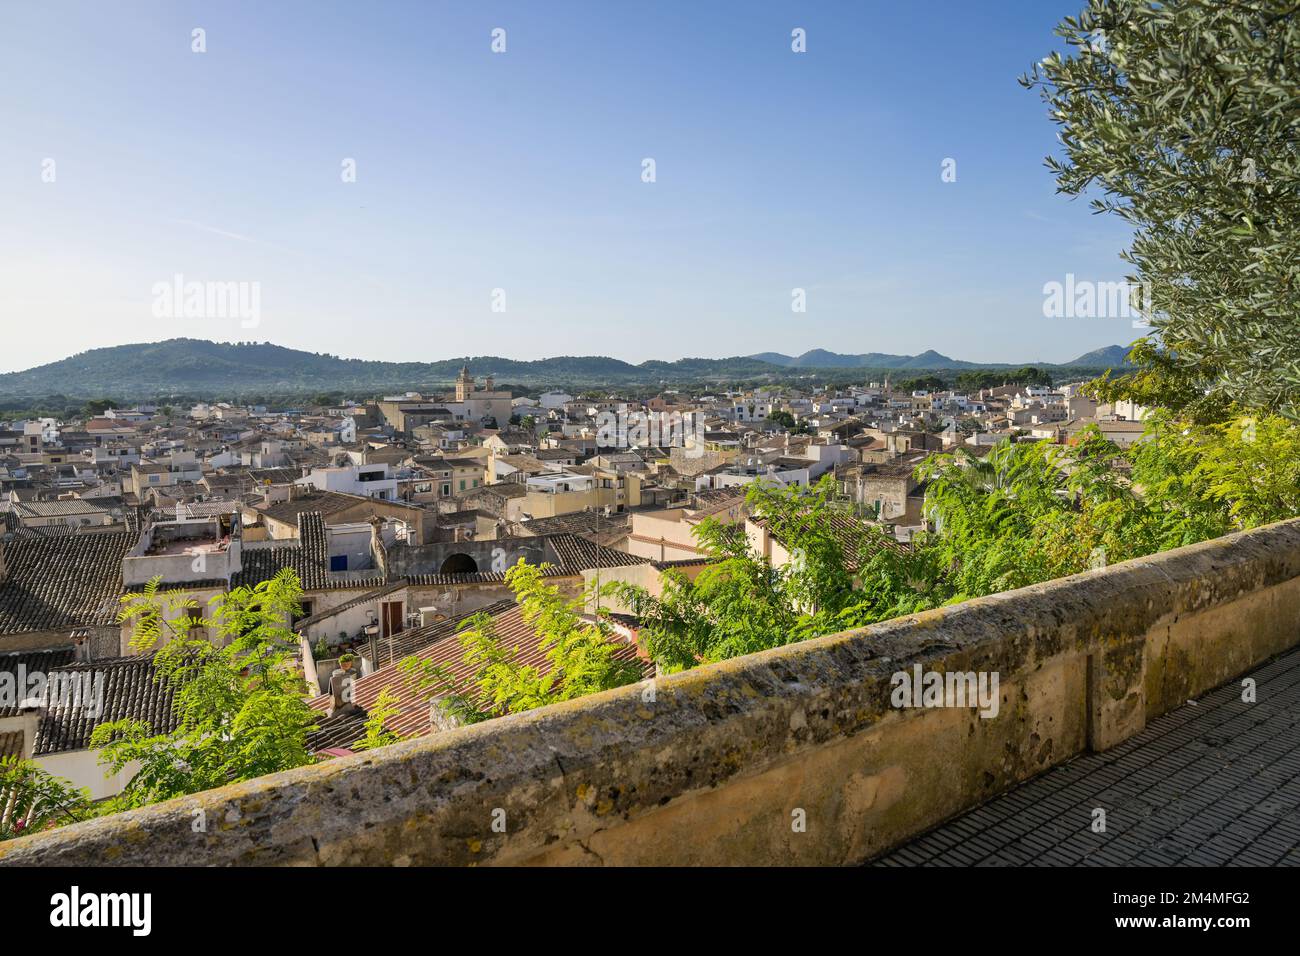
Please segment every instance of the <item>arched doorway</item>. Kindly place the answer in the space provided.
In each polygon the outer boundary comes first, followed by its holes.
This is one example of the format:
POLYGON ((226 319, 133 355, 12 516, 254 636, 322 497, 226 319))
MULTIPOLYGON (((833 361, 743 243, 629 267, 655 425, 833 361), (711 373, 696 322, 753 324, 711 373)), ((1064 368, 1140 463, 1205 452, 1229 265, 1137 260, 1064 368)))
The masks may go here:
POLYGON ((456 553, 447 557, 441 565, 440 572, 444 574, 453 574, 476 573, 478 569, 475 559, 464 553, 456 553))

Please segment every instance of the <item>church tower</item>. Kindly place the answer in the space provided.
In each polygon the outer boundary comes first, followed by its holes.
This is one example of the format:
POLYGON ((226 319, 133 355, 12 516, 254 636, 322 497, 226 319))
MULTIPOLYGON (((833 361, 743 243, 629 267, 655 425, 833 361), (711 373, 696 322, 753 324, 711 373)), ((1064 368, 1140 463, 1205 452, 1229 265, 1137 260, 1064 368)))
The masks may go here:
POLYGON ((471 377, 466 364, 462 369, 456 381, 456 402, 462 402, 468 400, 474 389, 474 379, 471 377))

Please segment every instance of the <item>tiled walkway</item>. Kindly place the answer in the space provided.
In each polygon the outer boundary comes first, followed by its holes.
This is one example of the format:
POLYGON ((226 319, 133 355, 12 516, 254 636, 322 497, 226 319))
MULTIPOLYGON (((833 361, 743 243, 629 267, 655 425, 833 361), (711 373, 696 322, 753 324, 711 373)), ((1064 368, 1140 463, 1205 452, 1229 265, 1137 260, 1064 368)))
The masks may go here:
POLYGON ((1149 723, 1145 731, 1104 753, 1083 755, 873 861, 876 866, 953 866, 1300 865, 1300 651, 1297 647, 1249 674, 1256 682, 1256 703, 1244 703, 1241 678, 1149 723), (1092 832, 1095 808, 1105 810, 1105 832, 1092 832))

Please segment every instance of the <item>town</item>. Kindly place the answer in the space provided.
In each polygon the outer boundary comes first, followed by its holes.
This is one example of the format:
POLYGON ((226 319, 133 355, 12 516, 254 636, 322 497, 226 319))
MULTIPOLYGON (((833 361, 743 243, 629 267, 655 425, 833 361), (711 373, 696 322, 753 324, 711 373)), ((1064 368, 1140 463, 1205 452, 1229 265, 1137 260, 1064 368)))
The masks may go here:
MULTIPOLYGON (((690 575, 709 563, 694 530, 707 517, 741 528, 756 551, 780 565, 791 560, 797 542, 775 540, 745 504, 749 485, 810 486, 830 476, 848 515, 883 530, 903 549, 926 526, 921 461, 958 449, 978 457, 1001 441, 1067 443, 1089 426, 1122 447, 1141 436, 1144 409, 1127 401, 1101 405, 1070 382, 1055 386, 1009 384, 967 392, 899 388, 886 379, 824 392, 782 388, 697 394, 669 391, 643 402, 591 391, 584 398, 553 389, 520 396, 464 369, 447 393, 383 395, 329 407, 272 408, 213 401, 178 410, 144 403, 78 420, 17 420, 0 424, 0 673, 95 670, 110 674, 100 720, 157 718, 167 687, 148 678, 152 648, 133 650, 133 624, 117 621, 122 597, 155 581, 193 603, 186 613, 202 619, 211 603, 232 588, 256 585, 291 567, 301 578, 304 596, 295 621, 305 691, 325 718, 311 740, 315 753, 338 756, 363 736, 369 706, 386 690, 401 692, 400 658, 426 652, 457 658, 456 627, 477 611, 525 630, 503 572, 520 561, 538 566, 566 595, 582 595, 597 581, 626 580, 662 589, 656 577, 668 568, 690 575), (357 657, 355 703, 334 718, 329 678, 345 655, 357 657), (635 439, 670 437, 667 448, 635 439)), ((0 755, 27 758, 103 798, 115 795, 125 778, 104 774, 84 708, 40 698, 12 703, 0 718, 0 755)), ((391 724, 405 735, 437 733, 426 697, 405 691, 391 724)), ((637 620, 625 615, 615 637, 637 654, 637 620)), ((537 654, 536 632, 519 634, 520 647, 537 654)))
MULTIPOLYGON (((498 928, 503 898, 565 917, 584 901, 575 868, 643 868, 656 918, 663 882, 735 886, 835 913, 883 912, 898 934, 1005 915, 1030 942, 1092 928, 1285 926, 1289 895, 1275 876, 1259 895, 1249 870, 1300 865, 1300 15, 1296 0, 1003 0, 999 3, 595 3, 60 3, 0 9, 6 100, 0 189, 0 893, 20 932, 81 930, 193 942, 202 901, 222 901, 243 937, 364 946, 375 908, 425 897, 479 935, 498 928), (493 881, 529 880, 524 896, 461 877, 408 869, 494 868, 493 881), (338 867, 364 868, 365 902, 340 911, 338 867), (1209 895, 1193 867, 1230 867, 1232 883, 1209 895), (1115 868, 1161 869, 1139 886, 1115 868)), ((583 939, 611 939, 589 915, 624 909, 583 906, 583 939)), ((765 929, 764 911, 724 925, 765 929)))

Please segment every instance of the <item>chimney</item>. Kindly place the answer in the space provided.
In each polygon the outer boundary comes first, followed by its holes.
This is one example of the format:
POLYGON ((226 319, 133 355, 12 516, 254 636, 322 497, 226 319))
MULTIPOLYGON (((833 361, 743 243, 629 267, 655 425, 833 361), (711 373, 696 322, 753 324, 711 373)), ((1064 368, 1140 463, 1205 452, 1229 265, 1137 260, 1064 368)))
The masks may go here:
POLYGON ((92 662, 94 655, 89 629, 79 628, 71 632, 71 637, 74 647, 74 661, 79 663, 92 662))
POLYGON ((372 516, 369 520, 371 531, 371 543, 370 548, 374 566, 387 574, 387 551, 383 541, 382 530, 384 522, 379 516, 372 516))

